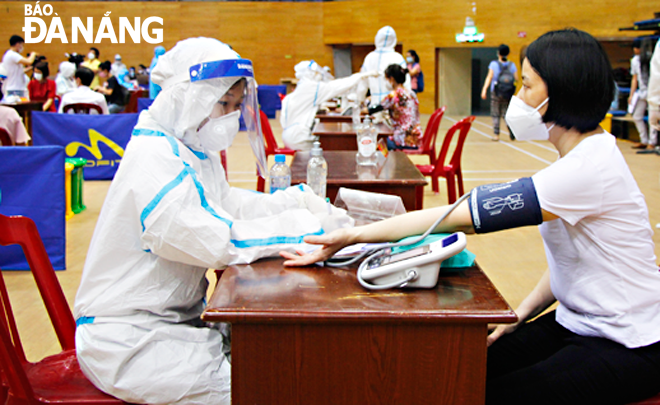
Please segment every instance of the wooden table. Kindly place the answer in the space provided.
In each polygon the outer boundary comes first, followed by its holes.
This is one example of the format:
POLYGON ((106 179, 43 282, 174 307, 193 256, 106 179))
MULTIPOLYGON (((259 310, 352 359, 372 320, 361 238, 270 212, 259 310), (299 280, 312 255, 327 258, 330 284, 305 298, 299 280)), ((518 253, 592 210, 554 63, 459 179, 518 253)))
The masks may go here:
POLYGON ((41 111, 44 103, 43 101, 26 101, 22 102, 9 104, 2 103, 1 105, 14 108, 18 112, 22 119, 29 135, 32 137, 32 132, 31 111, 41 111))
MULTIPOLYGON (((356 165, 356 151, 324 151, 324 156, 328 165, 327 188, 326 196, 334 203, 339 188, 344 187, 367 191, 401 196, 405 207, 407 211, 421 209, 418 205, 416 195, 417 187, 423 187, 428 183, 423 176, 405 153, 398 151, 391 151, 384 163, 378 167, 374 166, 366 167, 356 165)), ((306 182, 307 163, 310 157, 310 151, 298 151, 294 156, 291 166, 292 185, 306 182)))
POLYGON ((337 122, 352 123, 352 115, 342 115, 341 113, 334 111, 322 112, 316 114, 315 118, 318 118, 320 122, 337 122))
MULTIPOLYGON (((353 129, 352 122, 327 122, 321 121, 315 125, 312 131, 313 135, 319 136, 322 148, 325 150, 350 150, 357 151, 357 142, 356 133, 353 129)), ((378 133, 378 139, 385 138, 393 134, 392 129, 385 124, 379 122, 376 126, 378 133)))
POLYGON ((478 266, 456 273, 442 274, 435 289, 371 291, 360 287, 353 270, 314 267, 302 268, 284 268, 281 259, 267 259, 248 265, 229 266, 223 273, 203 315, 205 321, 232 323, 232 401, 233 405, 252 404, 343 404, 484 404, 485 395, 487 323, 515 323, 516 315, 478 266))

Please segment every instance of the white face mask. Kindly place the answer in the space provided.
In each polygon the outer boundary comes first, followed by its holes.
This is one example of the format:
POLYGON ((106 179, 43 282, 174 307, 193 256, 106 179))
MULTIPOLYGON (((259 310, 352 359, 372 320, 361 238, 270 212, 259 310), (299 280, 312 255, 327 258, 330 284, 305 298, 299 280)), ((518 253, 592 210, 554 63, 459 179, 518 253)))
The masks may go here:
POLYGON ((93 52, 89 52, 87 56, 89 60, 94 60, 96 57, 95 53, 93 52))
POLYGON ((385 89, 388 91, 392 91, 393 89, 393 87, 390 81, 386 79, 385 80, 385 89))
POLYGON ((38 81, 41 81, 43 77, 44 76, 40 73, 36 73, 36 71, 33 75, 33 78, 38 81))
POLYGON ((537 111, 541 108, 550 100, 547 97, 538 107, 534 108, 530 106, 517 96, 513 96, 511 100, 505 116, 505 120, 507 124, 511 129, 517 140, 549 140, 549 130, 553 128, 554 124, 549 128, 543 122, 541 114, 537 111))
POLYGON ((210 118, 197 132, 199 139, 203 147, 213 152, 217 152, 223 150, 228 149, 231 145, 235 137, 238 133, 240 126, 239 120, 241 112, 238 110, 217 118, 210 118))

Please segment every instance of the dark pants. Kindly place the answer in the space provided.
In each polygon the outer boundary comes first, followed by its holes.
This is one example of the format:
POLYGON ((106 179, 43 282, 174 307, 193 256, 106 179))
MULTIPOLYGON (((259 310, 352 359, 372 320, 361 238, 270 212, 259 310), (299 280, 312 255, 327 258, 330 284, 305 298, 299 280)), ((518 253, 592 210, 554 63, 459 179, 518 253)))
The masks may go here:
POLYGON ((504 118, 509 105, 509 100, 503 98, 495 95, 491 94, 490 106, 494 132, 495 136, 500 134, 500 118, 504 118))
POLYGON ((580 336, 567 330, 555 321, 554 311, 522 326, 516 332, 500 337, 488 350, 486 404, 532 404, 536 405, 547 404, 557 405, 580 404, 623 404, 648 398, 660 392, 660 342, 646 347, 631 349, 607 339, 580 336))

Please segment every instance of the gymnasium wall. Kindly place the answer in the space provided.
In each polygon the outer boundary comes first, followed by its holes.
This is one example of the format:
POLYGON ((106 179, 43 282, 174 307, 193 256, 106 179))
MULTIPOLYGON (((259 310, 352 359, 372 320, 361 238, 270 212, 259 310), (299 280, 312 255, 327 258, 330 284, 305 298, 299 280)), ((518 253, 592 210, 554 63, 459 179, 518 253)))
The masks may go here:
MULTIPOLYGON (((617 30, 636 21, 653 18, 653 11, 660 11, 657 0, 556 0, 549 2, 522 0, 483 1, 403 0, 388 2, 373 0, 350 0, 329 2, 98 2, 63 1, 50 3, 61 18, 71 41, 70 32, 71 17, 94 17, 95 28, 107 11, 117 31, 119 17, 138 17, 158 16, 164 19, 164 46, 169 50, 179 39, 195 36, 211 36, 228 43, 243 56, 253 60, 258 82, 265 84, 277 84, 280 78, 293 76, 293 67, 299 60, 314 59, 322 65, 332 66, 332 44, 370 44, 380 26, 392 25, 404 50, 415 49, 420 56, 426 80, 426 91, 420 95, 421 112, 430 113, 435 106, 435 48, 494 47, 506 42, 511 48, 511 60, 519 63, 519 53, 521 48, 546 31, 571 26, 587 31, 600 39, 635 36, 634 32, 617 30), (467 15, 473 18, 480 32, 486 33, 485 41, 477 44, 457 44, 454 35, 462 31, 467 15), (518 35, 523 32, 527 35, 523 39, 518 35)), ((93 46, 100 48, 102 60, 111 59, 119 52, 128 66, 149 65, 156 45, 145 43, 112 44, 108 38, 93 46)), ((8 48, 8 39, 13 33, 23 36, 24 2, 0 2, 0 38, 8 48)), ((56 38, 51 44, 26 44, 25 49, 45 54, 53 66, 63 60, 63 52, 87 53, 90 44, 63 44, 56 38)), ((43 17, 48 24, 51 17, 43 17)))

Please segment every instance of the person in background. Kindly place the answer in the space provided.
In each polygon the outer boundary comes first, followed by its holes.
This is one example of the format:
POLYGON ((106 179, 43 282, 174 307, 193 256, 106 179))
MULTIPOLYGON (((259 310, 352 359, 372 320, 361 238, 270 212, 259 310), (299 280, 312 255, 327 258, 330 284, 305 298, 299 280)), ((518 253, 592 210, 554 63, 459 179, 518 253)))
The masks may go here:
POLYGON ((424 89, 424 77, 421 68, 420 63, 420 59, 418 55, 415 50, 409 50, 406 57, 407 67, 409 74, 411 78, 411 89, 416 93, 421 93, 424 89))
POLYGON ((33 78, 28 85, 28 89, 31 100, 38 101, 43 101, 42 111, 56 112, 56 109, 54 101, 56 94, 56 82, 48 78, 49 74, 49 66, 47 61, 41 61, 34 66, 33 71, 33 78))
MULTIPOLYGON (((370 93, 369 106, 375 106, 380 104, 381 100, 390 93, 383 72, 390 64, 398 64, 405 69, 406 61, 404 57, 394 49, 397 43, 397 37, 393 28, 389 26, 384 26, 377 33, 374 41, 376 49, 368 54, 365 58, 360 72, 370 72, 375 71, 382 74, 376 77, 370 77, 367 83, 360 83, 357 91, 358 99, 364 100, 368 90, 370 93)), ((411 90, 410 78, 407 74, 404 84, 404 88, 411 90)))
MULTIPOLYGON (((492 141, 499 141, 500 127, 500 119, 503 118, 508 108, 511 98, 515 92, 515 82, 517 79, 517 69, 515 64, 507 59, 510 52, 508 45, 503 44, 498 47, 497 55, 498 59, 490 62, 489 69, 481 94, 481 98, 487 100, 487 93, 490 88, 490 108, 494 134, 492 141)), ((515 140, 514 134, 510 132, 510 139, 515 140)))
POLYGON ((284 144, 288 148, 298 150, 308 150, 312 148, 313 142, 318 140, 317 136, 312 135, 312 128, 315 116, 322 103, 347 92, 358 85, 363 79, 379 75, 376 71, 357 73, 345 78, 323 81, 325 70, 314 61, 302 61, 294 67, 296 77, 299 81, 294 91, 290 93, 283 99, 280 120, 283 130, 282 136, 284 144))
POLYGON ((91 84, 91 88, 95 88, 100 85, 98 73, 101 62, 98 58, 101 55, 98 49, 94 47, 91 47, 87 55, 87 59, 79 66, 88 67, 95 75, 93 80, 91 84))
MULTIPOLYGON (((99 75, 106 80, 103 86, 97 86, 94 90, 104 95, 105 95, 110 114, 119 113, 123 111, 126 105, 127 93, 127 89, 119 83, 118 79, 111 74, 111 65, 109 61, 105 61, 99 65, 99 75)), ((124 69, 119 72, 126 72, 126 70, 124 69)))
POLYGON ((149 80, 149 95, 150 99, 154 100, 160 91, 161 90, 160 86, 154 83, 151 79, 151 73, 154 69, 158 61, 159 57, 165 53, 165 48, 162 46, 156 46, 154 49, 154 56, 150 65, 149 70, 150 77, 149 80))
POLYGON ((384 110, 388 111, 393 124, 393 135, 387 139, 388 150, 407 149, 414 149, 418 147, 422 136, 422 133, 419 122, 419 105, 418 100, 414 92, 403 87, 408 71, 397 64, 393 64, 387 67, 384 74, 391 92, 383 99, 379 105, 369 108, 368 112, 371 114, 384 110))
POLYGON ((649 125, 659 131, 660 131, 660 41, 657 41, 652 57, 650 65, 650 73, 647 98, 649 113, 649 125))
POLYGON ((5 106, 0 106, 0 128, 5 130, 16 147, 17 146, 26 146, 28 142, 31 138, 28 133, 19 114, 14 108, 5 106))
POLYGON ((56 91, 57 95, 61 97, 65 94, 75 90, 77 86, 75 81, 74 76, 76 69, 75 64, 70 62, 65 61, 59 64, 59 71, 57 75, 55 80, 56 86, 56 91))
POLYGON ((639 134, 640 142, 632 146, 633 149, 654 149, 657 143, 657 132, 653 127, 649 128, 644 120, 647 109, 647 90, 649 77, 650 61, 650 57, 646 53, 642 54, 641 50, 642 46, 642 38, 634 38, 632 47, 634 55, 631 61, 631 72, 632 78, 631 83, 630 94, 628 100, 628 111, 632 113, 632 117, 639 134))
MULTIPOLYGON (((614 88, 614 77, 607 55, 599 41, 584 31, 566 29, 546 33, 529 45, 523 67, 523 86, 511 102, 505 118, 519 140, 548 140, 558 151, 560 158, 531 177, 521 178, 508 183, 483 185, 461 198, 447 218, 435 228, 433 232, 487 233, 525 226, 539 226, 549 267, 537 285, 516 310, 518 323, 497 326, 483 343, 487 358, 486 404, 528 405, 585 404, 626 404, 654 396, 660 390, 660 280, 648 210, 645 200, 613 136, 599 126, 608 111, 614 88), (513 197, 517 204, 502 207, 492 202, 513 197), (541 315, 557 302, 557 308, 541 315)), ((437 207, 421 211, 411 212, 365 226, 337 230, 325 235, 305 237, 305 242, 323 245, 312 253, 296 255, 283 251, 284 265, 307 265, 326 260, 344 246, 357 243, 396 241, 408 236, 422 234, 448 211, 448 207, 437 207)))
MULTIPOLYGON (((60 104, 58 112, 63 113, 66 106, 70 104, 77 104, 81 103, 88 104, 95 104, 101 107, 102 111, 102 114, 109 114, 109 112, 105 97, 101 94, 95 92, 89 87, 92 82, 95 75, 89 68, 84 67, 80 67, 76 70, 75 79, 77 86, 76 90, 63 95, 60 104)), ((97 114, 96 110, 89 113, 92 114, 97 114)))
POLYGON ((117 76, 119 72, 122 68, 127 69, 126 65, 122 62, 122 59, 120 54, 116 54, 114 58, 114 62, 112 63, 111 70, 112 75, 117 76))
POLYGON ((36 52, 31 52, 27 58, 21 55, 24 48, 24 39, 17 35, 12 35, 9 41, 10 47, 5 53, 2 59, 2 64, 4 67, 7 76, 3 83, 2 91, 5 99, 9 96, 17 96, 23 98, 28 98, 29 93, 27 87, 29 80, 24 72, 31 70, 37 54, 36 52))

